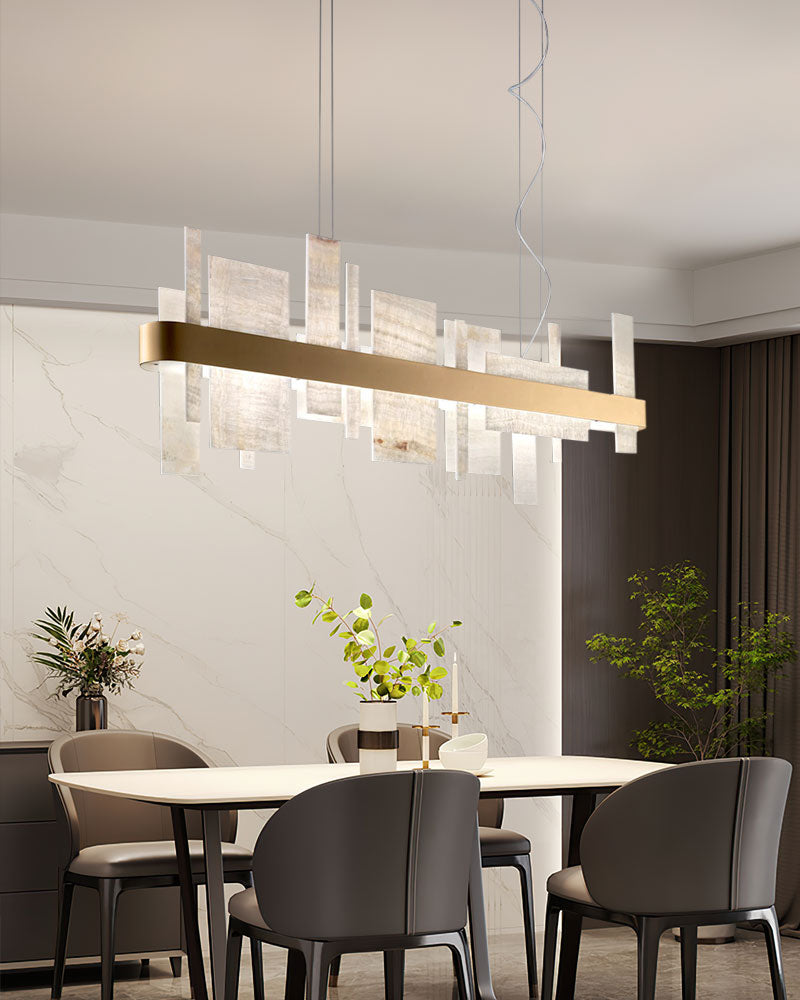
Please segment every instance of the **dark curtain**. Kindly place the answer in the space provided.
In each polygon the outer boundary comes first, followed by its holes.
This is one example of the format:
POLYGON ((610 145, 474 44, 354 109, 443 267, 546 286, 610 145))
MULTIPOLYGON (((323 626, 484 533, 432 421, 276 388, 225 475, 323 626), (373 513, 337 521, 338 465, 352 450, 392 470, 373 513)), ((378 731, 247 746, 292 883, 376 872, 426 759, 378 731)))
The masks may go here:
MULTIPOLYGON (((737 613, 738 602, 755 601, 768 610, 785 613, 793 618, 791 627, 800 648, 800 334, 724 348, 722 354, 720 449, 720 521, 718 589, 720 641, 728 645, 731 638, 726 620, 737 613)), ((777 909, 785 931, 800 936, 800 662, 795 662, 780 675, 766 707, 772 714, 768 723, 768 751, 791 761, 795 769, 785 820, 778 873, 777 909)))

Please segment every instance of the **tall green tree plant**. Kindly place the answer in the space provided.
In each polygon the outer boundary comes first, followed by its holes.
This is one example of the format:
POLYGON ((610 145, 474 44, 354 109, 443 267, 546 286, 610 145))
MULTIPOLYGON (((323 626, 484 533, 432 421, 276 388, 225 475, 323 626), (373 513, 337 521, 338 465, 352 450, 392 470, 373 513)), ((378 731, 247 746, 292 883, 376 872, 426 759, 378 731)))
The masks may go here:
POLYGON ((686 561, 630 576, 630 599, 639 603, 641 618, 638 637, 615 636, 599 633, 586 641, 593 662, 608 661, 624 676, 645 681, 670 715, 668 721, 655 721, 635 733, 631 744, 647 759, 693 758, 700 760, 727 756, 741 747, 749 754, 765 753, 767 711, 754 709, 749 699, 760 694, 765 704, 776 674, 798 655, 788 628, 789 616, 762 609, 756 603, 741 603, 738 616, 731 619, 731 634, 736 637, 732 648, 717 648, 708 637, 716 612, 709 607, 709 594, 702 570, 686 561))

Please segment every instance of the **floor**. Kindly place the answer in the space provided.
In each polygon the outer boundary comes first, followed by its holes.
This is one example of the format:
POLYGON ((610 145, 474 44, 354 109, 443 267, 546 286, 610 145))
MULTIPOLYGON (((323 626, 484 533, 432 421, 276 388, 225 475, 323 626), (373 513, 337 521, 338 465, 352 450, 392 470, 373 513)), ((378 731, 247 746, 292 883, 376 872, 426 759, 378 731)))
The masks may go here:
MULTIPOLYGON (((763 938, 740 930, 736 944, 700 947, 698 967, 698 1000, 769 1000, 772 996, 763 938)), ((630 1000, 636 996, 634 935, 623 929, 599 929, 584 934, 575 1000, 630 1000)), ((156 1000, 191 997, 185 967, 181 980, 172 979, 167 960, 153 961, 147 978, 141 978, 138 962, 118 965, 114 1000, 156 1000)), ((433 951, 408 955, 406 996, 411 1000, 450 1000, 452 993, 452 968, 445 956, 433 951)), ((502 935, 492 939, 494 978, 498 1000, 526 1000, 522 941, 514 935, 502 935)), ((345 959, 338 988, 330 990, 330 1000, 382 1000, 382 963, 376 955, 345 959)), ((662 941, 657 992, 658 1000, 680 1000, 679 945, 666 935, 662 941)), ((49 997, 49 978, 44 974, 6 974, 0 981, 2 1000, 44 1000, 49 997)), ((94 969, 74 969, 69 972, 63 994, 64 1000, 100 1000, 97 973, 94 969)), ((784 938, 784 956, 789 997, 800 1000, 800 940, 784 938)), ((266 989, 268 1000, 283 998, 283 959, 280 952, 265 948, 266 989)), ((240 1000, 253 1000, 247 953, 245 949, 240 1000)))

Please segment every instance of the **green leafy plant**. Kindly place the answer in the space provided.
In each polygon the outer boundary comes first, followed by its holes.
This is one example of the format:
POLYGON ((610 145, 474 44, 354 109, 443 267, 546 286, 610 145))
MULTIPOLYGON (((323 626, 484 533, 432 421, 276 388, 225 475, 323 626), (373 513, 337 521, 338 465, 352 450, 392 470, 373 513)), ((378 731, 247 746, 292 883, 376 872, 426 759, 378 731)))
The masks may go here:
POLYGON ((634 734, 632 745, 646 758, 663 759, 690 756, 699 760, 726 756, 742 746, 749 755, 765 752, 767 711, 754 710, 748 701, 751 695, 769 693, 774 676, 797 656, 788 616, 764 610, 754 603, 740 603, 738 616, 731 619, 731 634, 736 637, 732 648, 717 648, 708 638, 714 611, 708 608, 709 595, 702 570, 686 561, 629 577, 630 599, 639 603, 642 614, 638 638, 597 634, 586 641, 593 662, 608 661, 624 676, 645 681, 670 714, 669 721, 653 722, 634 734), (716 682, 717 675, 725 682, 719 687, 716 682))
POLYGON ((343 661, 352 663, 357 679, 344 682, 364 700, 399 700, 409 693, 415 696, 424 695, 430 700, 440 699, 443 693, 441 681, 448 673, 447 669, 430 658, 443 659, 446 651, 444 633, 463 624, 456 620, 439 629, 435 622, 430 623, 425 634, 418 638, 401 636, 399 641, 387 646, 382 640, 380 628, 393 615, 387 614, 376 620, 372 598, 366 593, 361 594, 358 606, 342 615, 334 608, 332 596, 326 600, 316 593, 314 584, 309 590, 300 590, 293 598, 297 607, 306 608, 315 603, 319 605, 312 622, 334 623, 329 635, 344 640, 343 661))
POLYGON ((115 639, 122 623, 127 621, 126 616, 120 613, 111 617, 116 624, 111 635, 106 633, 100 612, 96 612, 87 624, 75 623, 74 612, 65 607, 47 608, 45 616, 33 623, 38 631, 30 633, 33 638, 47 645, 47 650, 32 654, 33 661, 44 666, 57 681, 56 694, 65 697, 76 688, 83 695, 97 695, 105 691, 116 693, 124 688, 133 686, 133 680, 139 675, 145 650, 140 630, 133 630, 127 638, 115 639))

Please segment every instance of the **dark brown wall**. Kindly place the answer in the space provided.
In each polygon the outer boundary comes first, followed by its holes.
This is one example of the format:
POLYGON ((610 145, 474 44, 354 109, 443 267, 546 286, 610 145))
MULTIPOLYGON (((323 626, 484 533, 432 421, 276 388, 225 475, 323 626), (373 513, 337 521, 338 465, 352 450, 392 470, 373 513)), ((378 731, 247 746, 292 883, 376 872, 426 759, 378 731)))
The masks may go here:
MULTIPOLYGON (((637 395, 647 401, 648 428, 639 434, 638 455, 615 455, 613 435, 592 431, 590 443, 564 442, 563 481, 563 753, 638 757, 629 745, 632 731, 661 716, 658 704, 643 683, 621 678, 610 665, 589 663, 584 640, 599 631, 632 635, 638 622, 636 606, 629 601, 627 579, 634 571, 689 558, 707 573, 714 608, 716 598, 719 350, 708 348, 636 344, 637 395)), ((563 364, 590 370, 591 388, 611 392, 611 351, 609 342, 573 342, 564 345, 563 364)))

